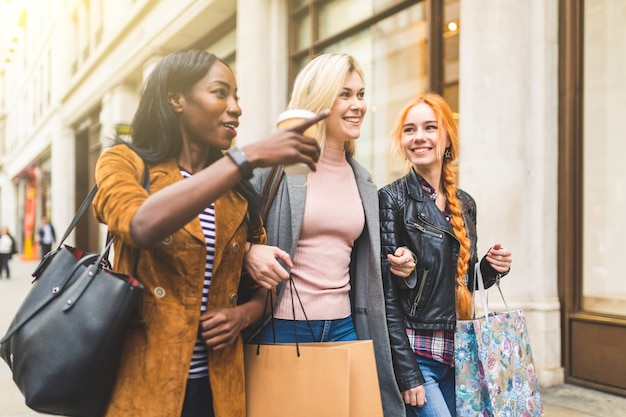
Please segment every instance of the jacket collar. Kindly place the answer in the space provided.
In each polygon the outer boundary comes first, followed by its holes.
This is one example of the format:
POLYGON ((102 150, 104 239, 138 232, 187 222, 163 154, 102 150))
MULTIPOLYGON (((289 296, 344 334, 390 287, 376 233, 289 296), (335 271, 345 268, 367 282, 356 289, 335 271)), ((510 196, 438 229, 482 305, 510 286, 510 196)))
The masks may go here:
POLYGON ((414 214, 418 216, 424 221, 434 225, 453 234, 453 229, 451 224, 446 219, 444 215, 435 204, 434 202, 424 190, 419 180, 418 175, 412 168, 403 178, 406 192, 408 197, 416 202, 416 206, 417 210, 414 214))
POLYGON ((419 201, 430 200, 429 196, 425 192, 422 187, 419 180, 418 175, 413 169, 410 169, 408 173, 404 176, 407 193, 412 199, 419 201))

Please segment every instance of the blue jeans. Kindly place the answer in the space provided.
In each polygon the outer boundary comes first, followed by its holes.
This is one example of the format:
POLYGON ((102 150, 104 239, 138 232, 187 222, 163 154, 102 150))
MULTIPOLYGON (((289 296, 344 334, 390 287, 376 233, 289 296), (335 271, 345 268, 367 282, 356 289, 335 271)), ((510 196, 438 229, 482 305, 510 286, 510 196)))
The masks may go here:
POLYGON ((426 403, 422 408, 406 405, 407 417, 456 417, 455 382, 455 372, 454 368, 434 360, 420 357, 416 355, 417 361, 423 376, 425 379, 426 403))
POLYGON ((6 271, 6 277, 9 278, 10 276, 9 261, 11 260, 12 254, 0 254, 0 276, 1 278, 3 272, 6 271))
POLYGON ((304 320, 274 319, 269 322, 263 329, 258 337, 259 341, 263 343, 327 342, 342 341, 352 341, 357 340, 356 332, 351 317, 342 319, 330 320, 304 320))

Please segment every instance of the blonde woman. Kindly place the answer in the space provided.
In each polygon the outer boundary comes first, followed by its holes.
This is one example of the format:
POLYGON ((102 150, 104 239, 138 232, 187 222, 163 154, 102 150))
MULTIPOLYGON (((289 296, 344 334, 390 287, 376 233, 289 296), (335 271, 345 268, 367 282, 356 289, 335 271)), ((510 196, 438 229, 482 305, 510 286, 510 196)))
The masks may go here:
MULTIPOLYGON (((380 238, 377 189, 367 170, 354 160, 355 142, 360 136, 363 119, 367 111, 363 73, 354 58, 346 54, 328 53, 315 57, 297 76, 289 105, 289 109, 304 109, 315 112, 330 108, 330 116, 318 124, 318 142, 322 150, 315 172, 302 175, 285 174, 268 214, 266 226, 268 243, 284 250, 279 257, 289 269, 306 313, 306 319, 297 299, 293 299, 290 284, 281 284, 279 280, 267 280, 260 284, 269 287, 278 286, 278 300, 273 324, 265 327, 260 336, 263 342, 317 342, 373 339, 384 411, 387 417, 404 417, 404 407, 393 375, 380 269, 380 238)), ((399 248, 391 258, 397 274, 408 275, 413 267, 413 256, 404 248, 399 248)), ((257 190, 262 190, 270 170, 258 170, 251 181, 257 190)), ((250 270, 256 270, 254 255, 245 259, 245 266, 250 270)), ((267 256, 275 256, 272 246, 267 246, 267 256)), ((261 254, 258 249, 253 255, 261 254)))
MULTIPOLYGON (((473 277, 472 271, 477 262, 476 205, 472 197, 457 187, 451 165, 460 150, 456 123, 447 102, 438 94, 428 93, 418 97, 403 109, 392 135, 396 145, 410 165, 410 170, 405 176, 379 190, 383 279, 394 368, 398 384, 407 408, 407 416, 434 417, 455 416, 454 336, 456 318, 466 319, 470 317, 472 280, 468 289, 468 276, 473 277), (398 246, 405 245, 416 255, 416 273, 406 278, 397 276, 391 268, 388 258, 398 246)), ((497 279, 508 273, 512 259, 511 252, 496 242, 480 262, 486 288, 493 285, 497 279)))

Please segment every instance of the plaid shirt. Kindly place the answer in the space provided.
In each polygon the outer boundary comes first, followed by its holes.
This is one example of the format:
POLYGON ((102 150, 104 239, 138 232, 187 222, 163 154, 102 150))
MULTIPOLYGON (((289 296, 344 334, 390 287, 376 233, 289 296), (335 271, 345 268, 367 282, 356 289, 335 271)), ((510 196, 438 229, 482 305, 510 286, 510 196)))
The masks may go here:
MULTIPOLYGON (((406 330, 410 345, 414 353, 422 357, 432 359, 452 367, 454 366, 454 331, 438 330, 418 330, 407 328, 406 330)), ((423 189, 434 202, 436 199, 436 194, 435 190, 425 179, 418 175, 418 178, 423 189)), ((447 203, 443 213, 447 220, 450 220, 447 203)))
POLYGON ((406 330, 410 345, 414 353, 422 357, 432 359, 452 367, 454 366, 454 331, 438 330, 418 330, 407 328, 406 330))

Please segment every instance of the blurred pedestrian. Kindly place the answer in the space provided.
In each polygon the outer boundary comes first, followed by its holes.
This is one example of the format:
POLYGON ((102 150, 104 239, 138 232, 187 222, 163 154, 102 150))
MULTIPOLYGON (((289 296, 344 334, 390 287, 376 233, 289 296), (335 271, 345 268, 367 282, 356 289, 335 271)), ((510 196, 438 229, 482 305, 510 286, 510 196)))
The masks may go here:
POLYGON ((40 255, 42 259, 47 253, 51 251, 53 245, 56 241, 55 229, 46 216, 41 216, 41 223, 38 231, 41 250, 40 255))
POLYGON ((17 252, 14 238, 11 235, 7 226, 3 226, 0 233, 0 279, 5 271, 6 273, 6 278, 9 279, 10 275, 9 262, 14 254, 17 252))

